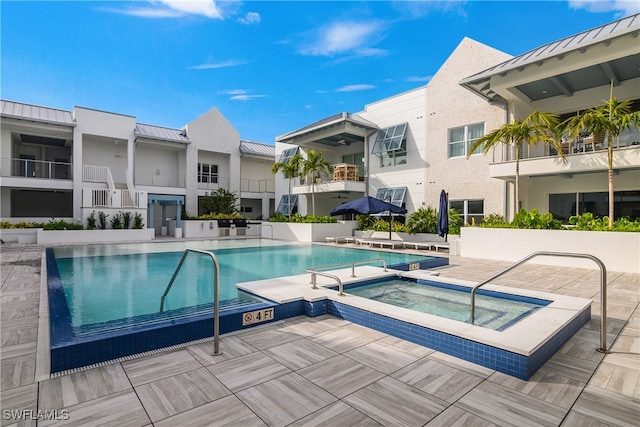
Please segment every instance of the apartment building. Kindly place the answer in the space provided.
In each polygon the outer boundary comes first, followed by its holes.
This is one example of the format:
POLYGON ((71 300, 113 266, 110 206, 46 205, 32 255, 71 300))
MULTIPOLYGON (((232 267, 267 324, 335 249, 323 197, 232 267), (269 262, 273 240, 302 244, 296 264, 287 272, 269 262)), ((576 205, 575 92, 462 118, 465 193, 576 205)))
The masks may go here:
POLYGON ((14 222, 25 221, 46 222, 53 218, 84 223, 92 212, 103 212, 110 216, 120 211, 142 214, 147 227, 156 229, 158 235, 166 232, 168 220, 176 220, 179 229, 182 210, 192 215, 203 213, 198 200, 220 187, 239 195, 240 209, 250 217, 268 217, 273 211, 275 192, 270 166, 274 160, 274 146, 241 140, 235 128, 214 108, 198 117, 181 129, 177 129, 140 123, 132 116, 78 107, 67 111, 3 100, 0 106, 1 155, 0 218, 14 222))
MULTIPOLYGON (((410 213, 422 206, 437 207, 439 194, 444 189, 448 194, 450 207, 456 208, 468 223, 482 221, 484 214, 499 213, 510 219, 517 207, 514 199, 515 163, 513 147, 498 146, 486 154, 479 151, 468 156, 468 150, 475 140, 511 120, 521 119, 536 110, 558 114, 562 120, 608 100, 612 81, 616 99, 631 101, 635 111, 640 110, 640 15, 635 15, 545 45, 515 57, 468 38, 463 39, 427 85, 370 104, 358 113, 342 112, 276 138, 276 157, 281 162, 298 151, 304 156, 308 150, 322 151, 335 169, 315 187, 316 214, 326 214, 337 205, 369 194, 406 207, 410 213)), ((577 139, 564 141, 565 161, 552 149, 542 144, 527 148, 520 155, 520 199, 517 206, 529 210, 535 208, 562 218, 586 211, 601 215, 607 215, 607 151, 603 141, 594 141, 593 135, 584 135, 577 139)), ((616 216, 640 217, 640 129, 626 131, 615 140, 614 155, 616 216)), ((277 211, 285 213, 292 208, 302 213, 309 212, 311 188, 306 177, 297 178, 289 196, 287 180, 281 173, 276 182, 277 211)))

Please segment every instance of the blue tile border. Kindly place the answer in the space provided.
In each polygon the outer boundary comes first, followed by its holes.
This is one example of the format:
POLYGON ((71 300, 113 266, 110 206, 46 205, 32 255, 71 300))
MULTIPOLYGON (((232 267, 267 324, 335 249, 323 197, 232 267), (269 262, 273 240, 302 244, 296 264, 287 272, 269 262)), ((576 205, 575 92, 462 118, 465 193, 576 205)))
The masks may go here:
POLYGON ((528 379, 576 332, 591 318, 590 306, 582 312, 555 335, 531 355, 526 356, 443 332, 388 317, 334 301, 328 301, 327 308, 327 313, 352 322, 462 359, 524 380, 528 379))

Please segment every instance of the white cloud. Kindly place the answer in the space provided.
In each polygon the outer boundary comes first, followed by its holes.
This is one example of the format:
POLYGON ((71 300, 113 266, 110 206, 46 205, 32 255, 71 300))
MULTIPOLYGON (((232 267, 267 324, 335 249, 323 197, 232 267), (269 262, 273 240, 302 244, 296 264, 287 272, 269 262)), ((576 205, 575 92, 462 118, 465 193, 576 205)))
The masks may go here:
POLYGON ((236 101, 246 101, 257 98, 263 98, 268 96, 266 95, 249 95, 248 93, 249 91, 245 89, 234 89, 230 90, 220 91, 217 93, 224 95, 231 95, 229 99, 236 101))
POLYGON ((302 54, 314 56, 330 56, 351 53, 357 53, 363 56, 379 55, 385 52, 384 50, 371 48, 370 46, 380 41, 383 37, 381 33, 384 28, 383 24, 375 21, 367 22, 361 22, 345 21, 331 23, 324 27, 320 28, 317 32, 312 35, 313 40, 304 44, 299 50, 302 54))
POLYGON ((569 6, 574 9, 585 9, 590 12, 596 12, 594 13, 605 12, 618 11, 625 16, 638 13, 640 12, 640 1, 636 0, 628 1, 630 0, 569 0, 569 6))
POLYGON ((352 85, 347 85, 339 88, 334 91, 336 92, 350 92, 368 90, 376 88, 376 86, 369 84, 356 84, 352 85))
POLYGON ((238 22, 248 25, 250 25, 257 24, 261 22, 261 15, 255 12, 248 12, 245 16, 238 19, 238 22))
POLYGON ((429 76, 411 76, 406 79, 407 82, 426 82, 430 81, 433 76, 429 76))
POLYGON ((202 16, 213 19, 224 19, 222 9, 212 0, 159 0, 157 1, 151 1, 147 4, 143 6, 139 6, 140 3, 134 1, 135 6, 125 6, 121 8, 108 7, 101 9, 108 12, 145 18, 175 18, 182 17, 186 15, 195 15, 202 16))
POLYGON ((187 68, 197 70, 208 69, 217 69, 221 68, 232 67, 246 64, 249 62, 245 60, 229 60, 215 63, 207 63, 189 67, 187 68))
POLYGON ((223 15, 221 9, 216 4, 215 0, 160 0, 161 3, 172 9, 185 14, 201 15, 213 19, 222 19, 223 15))

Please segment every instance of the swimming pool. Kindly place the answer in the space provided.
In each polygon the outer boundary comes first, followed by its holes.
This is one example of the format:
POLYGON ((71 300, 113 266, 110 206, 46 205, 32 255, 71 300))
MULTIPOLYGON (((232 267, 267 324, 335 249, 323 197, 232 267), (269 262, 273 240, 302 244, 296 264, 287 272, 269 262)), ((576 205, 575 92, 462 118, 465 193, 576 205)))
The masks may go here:
MULTIPOLYGON (((157 313, 159 309, 160 299, 182 255, 183 251, 114 254, 111 247, 108 255, 97 253, 87 256, 82 248, 75 252, 65 248, 54 248, 53 252, 74 327, 84 326, 157 313)), ((436 259, 426 256, 304 244, 272 246, 255 246, 217 249, 212 246, 208 250, 215 251, 220 267, 220 300, 222 305, 259 301, 236 290, 237 283, 303 274, 306 268, 379 258, 383 258, 391 268, 436 259)), ((168 311, 207 305, 213 302, 212 274, 213 270, 210 258, 191 253, 187 258, 165 302, 164 309, 168 311)))
POLYGON ((188 257, 189 267, 179 275, 165 302, 165 312, 159 313, 160 299, 186 247, 213 251, 219 259, 221 273, 220 332, 225 333, 253 326, 255 322, 246 320, 254 313, 269 311, 269 322, 306 314, 308 308, 302 296, 283 303, 236 290, 236 283, 258 279, 267 281, 288 276, 305 275, 295 282, 308 288, 308 276, 303 269, 330 264, 384 258, 389 266, 401 270, 436 267, 448 264, 447 258, 318 245, 288 243, 247 239, 240 241, 206 241, 171 243, 89 246, 46 248, 51 354, 51 372, 58 372, 134 354, 210 337, 213 329, 212 266, 200 257, 188 257))
MULTIPOLYGON (((347 287, 346 291, 350 294, 393 305, 462 322, 469 322, 470 314, 470 289, 458 286, 423 280, 398 277, 372 283, 366 282, 347 287)), ((503 330, 551 303, 551 301, 502 293, 480 290, 476 299, 475 325, 498 331, 503 330)))

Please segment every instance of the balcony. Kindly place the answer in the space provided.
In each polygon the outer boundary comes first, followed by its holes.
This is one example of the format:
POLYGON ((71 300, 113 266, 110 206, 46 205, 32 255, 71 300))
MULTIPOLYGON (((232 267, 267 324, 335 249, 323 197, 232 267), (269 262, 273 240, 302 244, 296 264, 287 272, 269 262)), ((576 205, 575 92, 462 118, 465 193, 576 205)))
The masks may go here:
POLYGON ((241 184, 240 191, 244 193, 246 192, 255 193, 275 193, 275 180, 271 180, 263 179, 262 180, 242 179, 241 184))
POLYGON ((186 179, 184 173, 178 173, 162 171, 160 169, 150 170, 143 170, 135 169, 135 185, 164 187, 179 188, 186 188, 186 179))
MULTIPOLYGON (((315 189, 315 193, 350 192, 365 192, 366 186, 364 177, 360 175, 358 165, 340 163, 333 166, 333 172, 330 179, 328 175, 322 177, 316 178, 315 189)), ((309 180, 305 177, 301 177, 292 189, 292 194, 310 194, 312 189, 309 180)))
POLYGON ((67 180, 72 178, 72 164, 67 162, 47 161, 31 159, 2 158, 0 162, 0 176, 5 177, 19 177, 26 178, 49 179, 67 180))

